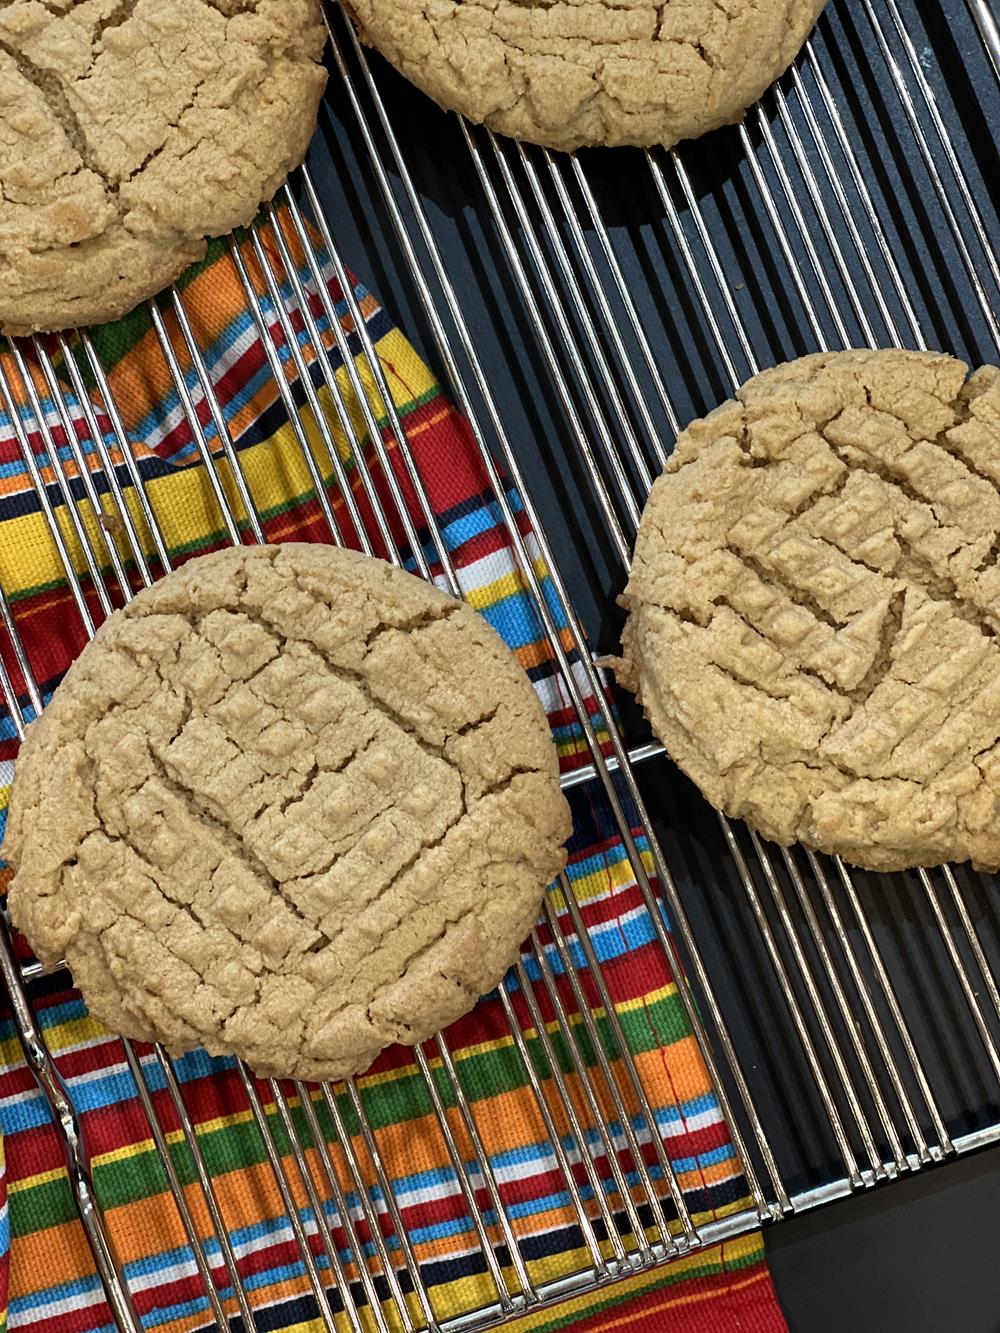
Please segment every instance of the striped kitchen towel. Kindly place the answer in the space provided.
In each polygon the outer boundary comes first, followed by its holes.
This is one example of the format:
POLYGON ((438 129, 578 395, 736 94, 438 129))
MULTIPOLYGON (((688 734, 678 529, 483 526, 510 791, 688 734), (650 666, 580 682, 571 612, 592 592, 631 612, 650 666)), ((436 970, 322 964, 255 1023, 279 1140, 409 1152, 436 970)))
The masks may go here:
MULTIPOLYGON (((51 456, 9 352, 0 351, 34 458, 95 622, 103 617, 78 535, 85 532, 113 601, 120 602, 109 545, 138 587, 131 536, 157 572, 157 539, 173 563, 227 542, 211 471, 197 449, 146 309, 94 334, 133 452, 126 459, 83 356, 74 382, 89 393, 102 448, 96 447, 68 367, 59 363, 77 447, 73 449, 30 345, 21 347, 58 456, 51 456), (76 463, 84 458, 102 505, 99 515, 91 507, 76 463), (128 522, 114 509, 114 489, 124 496, 128 522), (80 528, 68 521, 67 492, 80 528)), ((282 395, 229 254, 221 243, 183 281, 183 299, 266 539, 328 541, 331 533, 312 481, 317 469, 343 540, 357 547, 359 521, 377 552, 386 553, 348 437, 338 422, 322 365, 335 374, 359 433, 365 425, 312 272, 293 249, 324 346, 316 348, 285 284, 287 319, 263 296, 267 333, 289 389, 282 395), (314 399, 339 458, 345 493, 308 399, 314 399), (307 458, 289 414, 292 404, 313 457, 307 458)), ((694 1221, 717 1219, 746 1207, 745 1183, 671 974, 605 797, 594 781, 571 790, 575 823, 567 873, 694 1221)), ((99 1199, 143 1327, 165 1333, 211 1328, 213 1317, 119 1042, 90 1018, 67 974, 33 982, 34 1011, 77 1107, 99 1199)), ((587 745, 512 550, 490 479, 469 432, 428 369, 369 292, 354 290, 464 595, 501 633, 533 681, 547 711, 565 772, 587 763, 587 745)), ((5 1200, 9 1191, 9 1267, 0 1264, 0 1292, 9 1277, 9 1322, 49 1333, 83 1333, 111 1328, 112 1320, 80 1223, 49 1109, 25 1065, 9 1012, 0 1015, 0 1122, 6 1145, 5 1200)), ((582 1271, 591 1263, 526 1072, 495 993, 449 1030, 448 1042, 530 1276, 539 1284, 582 1271)), ((243 1086, 231 1062, 194 1052, 175 1064, 257 1325, 262 1332, 318 1324, 311 1288, 243 1086)), ((496 1296, 427 1089, 408 1049, 393 1048, 357 1083, 410 1240, 439 1320, 489 1304, 496 1296)), ((756 1235, 711 1247, 630 1282, 526 1317, 524 1329, 778 1330, 784 1328, 756 1235)), ((87 639, 44 510, 0 399, 0 576, 44 701, 87 639)), ((141 1047, 144 1071, 227 1313, 236 1307, 190 1156, 155 1058, 141 1047)), ((323 275, 378 422, 388 460, 433 570, 435 554, 345 300, 324 260, 323 275)), ((392 1248, 398 1246, 375 1175, 343 1180, 364 1253, 357 1255, 316 1170, 328 1224, 349 1274, 375 1250, 359 1206, 363 1188, 392 1248)), ((192 365, 182 356, 190 393, 244 540, 252 540, 249 518, 192 365)), ((527 956, 526 967, 572 1095, 579 1093, 571 1057, 534 964, 527 956)), ((524 998, 513 975, 505 983, 542 1083, 554 1086, 524 998)), ((371 440, 363 455, 391 516, 390 538, 416 567, 371 440)), ((434 1048, 430 1060, 459 1151, 469 1163, 475 1156, 434 1048)), ((616 1042, 567 918, 566 933, 612 1061, 616 1042)), ((555 1124, 585 1198, 595 1209, 577 1145, 553 1089, 555 1124)), ((0 715, 0 799, 5 803, 18 748, 12 720, 0 715)), ((291 1172, 295 1201, 322 1272, 328 1263, 301 1181, 291 1172)), ((509 497, 558 621, 559 606, 516 494, 509 497)), ((370 1167, 351 1102, 337 1093, 342 1117, 364 1171, 370 1167)), ((539 934, 570 1011, 573 995, 545 926, 539 934)), ((315 1109, 338 1169, 345 1168, 327 1106, 317 1099, 315 1109)), ((636 1168, 611 1106, 607 1116, 626 1179, 636 1168)), ((5 637, 2 657, 29 718, 30 698, 5 637)), ((660 1172, 638 1105, 631 1106, 647 1169, 660 1172)), ((281 1152, 290 1147, 266 1084, 258 1086, 281 1152)), ((588 1147, 610 1192, 613 1177, 596 1135, 588 1147)), ((597 735, 606 736, 604 699, 587 697, 597 735)), ((309 1127, 290 1092, 293 1118, 303 1142, 309 1127)), ((497 1235, 487 1194, 478 1191, 486 1227, 497 1235)), ((551 900, 561 917, 566 907, 555 888, 551 900)), ((240 251, 255 275, 253 250, 240 251)), ((582 1033, 581 1056, 595 1059, 582 1033)), ((639 829, 639 850, 653 869, 639 829)))

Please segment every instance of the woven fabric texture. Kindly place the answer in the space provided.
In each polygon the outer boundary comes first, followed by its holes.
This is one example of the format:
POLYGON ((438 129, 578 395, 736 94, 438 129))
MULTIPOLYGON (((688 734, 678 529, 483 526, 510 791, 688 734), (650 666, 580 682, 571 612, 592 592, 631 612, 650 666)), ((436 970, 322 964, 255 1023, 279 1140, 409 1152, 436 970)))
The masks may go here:
MULTIPOLYGON (((30 348, 22 347, 31 393, 8 349, 0 351, 16 393, 0 405, 0 577, 45 700, 87 638, 12 418, 16 410, 94 622, 105 614, 87 566, 87 547, 114 604, 123 600, 112 566, 112 545, 134 588, 141 585, 130 537, 142 545, 154 577, 162 568, 156 545, 174 563, 229 540, 212 479, 223 487, 245 540, 252 540, 247 509, 170 308, 164 315, 214 460, 211 468, 198 450, 147 310, 95 333, 97 348, 134 451, 124 458, 104 401, 81 354, 76 385, 87 390, 103 449, 96 446, 69 366, 55 359, 70 411, 62 417, 30 348), (95 515, 79 470, 84 460, 103 512, 95 515), (115 487, 128 505, 129 523, 114 508, 115 487), (39 431, 32 393, 52 434, 39 431)), ((334 338, 316 274, 288 235, 323 346, 315 347, 287 284, 280 289, 288 320, 284 327, 248 244, 240 251, 262 297, 267 334, 287 376, 282 394, 230 257, 221 244, 182 283, 185 308, 222 409, 239 468, 268 541, 329 541, 331 530, 312 481, 319 474, 342 541, 388 556, 387 537, 416 568, 397 500, 405 505, 433 566, 435 551, 346 303, 321 253, 323 277, 380 430, 392 476, 388 477, 369 438, 359 468, 326 380, 335 374, 355 430, 365 438, 365 417, 334 338), (375 519, 366 472, 389 517, 387 531, 375 519), (310 461, 293 426, 293 410, 310 445, 310 461)), ((745 1184, 667 962, 605 797, 593 781, 571 789, 575 825, 567 873, 670 1158, 696 1223, 744 1208, 745 1184)), ((100 1029, 63 973, 32 982, 32 999, 45 1037, 78 1108, 96 1191, 143 1325, 160 1333, 181 1333, 212 1326, 212 1314, 119 1040, 100 1029)), ((587 763, 588 747, 518 564, 488 473, 468 429, 426 367, 372 296, 358 284, 356 295, 464 596, 498 629, 532 679, 547 712, 565 772, 587 763)), ((0 1294, 9 1280, 9 1323, 52 1333, 90 1333, 113 1325, 75 1207, 58 1136, 5 1011, 0 1029, 0 1122, 7 1147, 0 1234, 10 1264, 0 1264, 0 1294)), ((531 1278, 537 1284, 584 1270, 591 1262, 522 1060, 495 993, 446 1035, 531 1278)), ((262 1332, 318 1324, 310 1285, 240 1077, 232 1063, 195 1052, 175 1064, 257 1325, 262 1332)), ((394 1047, 357 1084, 436 1315, 441 1318, 491 1303, 496 1293, 427 1088, 409 1050, 394 1047)), ((758 1238, 753 1236, 712 1247, 627 1283, 524 1317, 523 1329, 782 1329, 758 1238)), ((154 1053, 140 1049, 145 1076, 227 1313, 235 1310, 221 1251, 154 1053)), ((316 1089, 314 1106, 358 1229, 357 1244, 369 1261, 376 1254, 358 1205, 364 1189, 395 1251, 397 1241, 349 1099, 334 1093, 363 1174, 351 1176, 327 1104, 316 1089)), ((504 982, 590 1215, 598 1217, 592 1190, 517 977, 504 982)), ((527 972, 572 1096, 585 1114, 575 1067, 596 1061, 585 1030, 561 1031, 537 965, 526 955, 527 972)), ((337 1212, 315 1151, 307 1156, 340 1257, 353 1278, 361 1257, 337 1212)), ((612 1068, 621 1052, 569 922, 568 941, 612 1068)), ((427 1053, 463 1162, 475 1155, 435 1046, 427 1053)), ((320 1270, 331 1284, 329 1262, 301 1180, 292 1164, 287 1173, 320 1270)), ((18 746, 12 719, 0 716, 0 798, 6 803, 18 746)), ((547 928, 538 931, 561 998, 573 1013, 573 992, 547 928)), ((558 621, 558 603, 515 493, 508 495, 558 621)), ((599 1078, 595 1082, 627 1178, 635 1166, 599 1078)), ((258 1085, 280 1151, 290 1144, 267 1085, 258 1085)), ((654 1180, 662 1175, 636 1102, 633 1123, 654 1180)), ((471 1178, 489 1235, 500 1236, 482 1180, 471 1178)), ((5 641, 4 659, 29 719, 31 698, 5 641)), ((586 1144, 609 1190, 612 1173, 595 1130, 586 1144)), ((605 700, 587 696, 597 736, 606 737, 605 700)), ((300 1142, 311 1142, 297 1095, 288 1090, 300 1142)), ((552 905, 565 914, 561 892, 552 889, 552 905)))

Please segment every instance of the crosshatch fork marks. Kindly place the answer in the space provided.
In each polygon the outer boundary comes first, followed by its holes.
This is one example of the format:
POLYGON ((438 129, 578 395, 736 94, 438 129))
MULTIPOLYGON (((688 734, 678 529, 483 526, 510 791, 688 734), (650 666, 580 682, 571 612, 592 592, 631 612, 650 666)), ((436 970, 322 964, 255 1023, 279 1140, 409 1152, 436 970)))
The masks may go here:
POLYGON ((1000 376, 984 369, 967 381, 963 364, 941 354, 885 351, 820 354, 762 373, 740 390, 738 403, 730 403, 680 437, 674 458, 653 490, 642 525, 627 593, 631 614, 624 638, 623 681, 638 688, 655 731, 716 805, 782 843, 798 841, 880 870, 971 858, 985 866, 1000 864, 1000 833, 991 812, 1000 796, 1000 770, 983 758, 1000 740, 1000 656, 994 632, 1000 606, 1000 574, 990 558, 1000 532, 1000 491, 988 468, 999 445, 1000 376))

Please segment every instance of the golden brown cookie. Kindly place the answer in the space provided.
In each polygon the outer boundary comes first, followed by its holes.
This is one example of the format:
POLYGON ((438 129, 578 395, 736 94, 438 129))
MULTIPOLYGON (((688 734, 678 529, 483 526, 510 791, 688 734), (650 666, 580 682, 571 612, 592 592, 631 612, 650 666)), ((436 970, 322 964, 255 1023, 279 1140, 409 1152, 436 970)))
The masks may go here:
POLYGON ((325 81, 320 0, 10 0, 0 6, 0 332, 15 335, 113 320, 167 285, 206 253, 205 239, 249 223, 306 153, 325 81))
POLYGON ((714 805, 784 845, 797 841, 878 871, 964 859, 994 870, 1000 861, 1000 370, 985 366, 967 379, 967 366, 943 353, 853 351, 809 356, 756 375, 727 403, 686 429, 644 512, 624 604, 630 609, 618 677, 634 691, 672 757, 714 805))
POLYGON ((826 0, 732 0, 724 5, 713 0, 422 0, 349 0, 364 40, 379 49, 398 69, 438 103, 504 134, 568 151, 586 145, 671 145, 735 121, 793 61, 826 0))
POLYGON ((4 853, 16 869, 9 896, 11 914, 44 962, 65 958, 93 1014, 125 1036, 241 1056, 261 1074, 332 1080, 363 1070, 388 1043, 416 1043, 465 1012, 502 977, 537 915, 545 886, 563 866, 569 819, 545 716, 528 679, 493 630, 470 607, 377 560, 323 546, 290 544, 229 550, 195 560, 143 592, 106 622, 70 670, 19 753, 4 853))

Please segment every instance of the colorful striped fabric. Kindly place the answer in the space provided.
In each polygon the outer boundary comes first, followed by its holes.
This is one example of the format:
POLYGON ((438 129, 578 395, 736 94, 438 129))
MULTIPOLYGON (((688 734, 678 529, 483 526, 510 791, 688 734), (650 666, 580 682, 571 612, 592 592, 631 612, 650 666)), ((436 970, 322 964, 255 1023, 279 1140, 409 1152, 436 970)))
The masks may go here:
POLYGON ((606 1290, 564 1302, 514 1322, 510 1333, 550 1333, 571 1329, 576 1333, 680 1333, 768 1333, 785 1326, 776 1306, 761 1239, 758 1233, 729 1241, 686 1258, 680 1258, 657 1270, 619 1283, 606 1290))
POLYGON ((0 1136, 0 1333, 6 1333, 8 1314, 8 1295, 10 1239, 9 1216, 5 1148, 2 1136, 0 1136))
MULTIPOLYGON (((593 782, 571 790, 575 822, 568 874, 694 1220, 719 1218, 744 1206, 745 1185, 681 1003, 605 798, 593 782)), ((39 1021, 80 1113, 97 1191, 143 1325, 160 1333, 182 1333, 212 1326, 212 1314, 119 1042, 93 1022, 65 974, 40 979, 32 993, 39 1021)), ((533 681, 549 715, 564 771, 587 762, 586 743, 517 565, 487 472, 467 429, 424 365, 367 290, 354 288, 464 594, 502 634, 533 681)), ((10 1237, 9 1319, 45 1333, 80 1333, 111 1328, 112 1320, 75 1209, 58 1139, 6 1013, 0 1023, 0 1122, 5 1138, 10 1237)), ((230 260, 221 246, 184 279, 184 301, 266 538, 325 541, 330 535, 304 456, 230 260)), ((540 1283, 590 1266, 553 1149, 496 994, 448 1031, 450 1048, 532 1279, 540 1283)), ((260 1333, 318 1324, 306 1273, 241 1082, 232 1064, 196 1051, 175 1063, 260 1333)), ((427 1090, 407 1049, 386 1051, 358 1086, 438 1318, 475 1309, 496 1296, 427 1090)), ((94 334, 159 531, 172 562, 225 543, 225 523, 145 311, 94 334)), ((86 639, 47 520, 0 399, 0 576, 45 699, 86 639)), ((318 359, 328 359, 360 435, 365 425, 310 271, 300 271, 325 347, 318 353, 288 290, 282 292, 311 382, 308 395, 274 305, 262 297, 268 327, 343 540, 358 547, 360 522, 376 554, 389 554, 318 359), (318 400, 350 489, 345 494, 306 399, 318 400)), ((16 403, 71 560, 85 574, 85 552, 64 501, 67 491, 115 603, 121 602, 106 543, 114 542, 136 588, 140 581, 85 414, 63 365, 75 451, 40 369, 24 349, 58 457, 50 458, 23 383, 16 403), (77 463, 83 457, 102 501, 99 518, 89 505, 77 463)), ((782 1329, 757 1237, 702 1252, 629 1284, 637 1295, 636 1328, 782 1329)), ((143 1053, 146 1077, 228 1314, 235 1310, 218 1242, 155 1057, 143 1053)), ((528 1317, 525 1329, 631 1327, 620 1287, 528 1317)), ((382 433, 398 487, 419 530, 420 510, 340 290, 323 272, 382 433)), ((158 572, 155 538, 99 395, 93 404, 105 452, 153 571, 158 572)), ((376 1252, 357 1203, 363 1187, 396 1246, 375 1173, 358 1182, 349 1178, 327 1106, 317 1090, 314 1107, 342 1179, 366 1254, 376 1252)), ((191 364, 182 358, 188 385, 245 539, 251 540, 248 517, 191 364)), ((368 441, 364 458, 390 518, 390 539, 416 568, 385 474, 368 441)), ((430 1062, 463 1161, 475 1156, 435 1048, 430 1062)), ((615 1039, 569 925, 571 949, 610 1059, 619 1059, 615 1039)), ((515 978, 505 983, 543 1084, 552 1076, 515 978)), ((541 984, 536 996, 572 1094, 578 1093, 574 1062, 541 984)), ((301 1180, 290 1167, 295 1200, 321 1270, 329 1266, 301 1180)), ((17 747, 12 721, 0 716, 0 794, 5 805, 17 747)), ((557 1128, 585 1200, 592 1195, 574 1138, 553 1094, 557 1128)), ((349 1237, 331 1202, 325 1218, 350 1275, 357 1274, 349 1237)), ((559 957, 543 925, 539 934, 568 1010, 575 1006, 559 957)), ((653 1178, 660 1170, 637 1104, 629 1108, 653 1178)), ((625 1175, 636 1169, 610 1105, 606 1111, 625 1175)), ((266 1086, 259 1086, 281 1152, 290 1146, 266 1086)), ((515 495, 510 495, 541 578, 549 581, 515 495)), ((605 736, 604 700, 589 697, 587 706, 599 736, 605 736)), ((30 718, 23 681, 4 643, 4 658, 30 718)), ((360 1134, 351 1103, 337 1099, 348 1134, 360 1134)), ((82 580, 95 622, 104 615, 91 580, 82 580)), ((310 1142, 299 1101, 290 1095, 297 1133, 310 1142)), ((595 1060, 584 1031, 577 1031, 578 1057, 595 1060)), ((497 1234, 487 1195, 479 1190, 485 1225, 497 1234)), ((318 1191, 328 1199, 319 1163, 309 1152, 318 1191)), ((598 1172, 611 1187, 610 1165, 597 1155, 598 1172)), ((366 1171, 370 1162, 359 1137, 353 1145, 366 1171)), ((11 381, 21 383, 7 351, 2 353, 11 381)), ((245 264, 260 279, 248 245, 245 264)))

